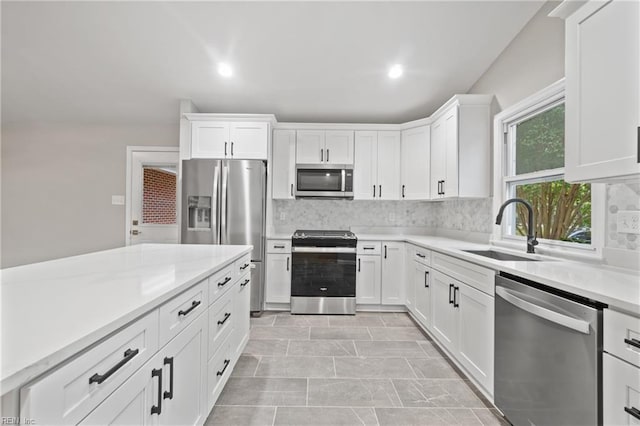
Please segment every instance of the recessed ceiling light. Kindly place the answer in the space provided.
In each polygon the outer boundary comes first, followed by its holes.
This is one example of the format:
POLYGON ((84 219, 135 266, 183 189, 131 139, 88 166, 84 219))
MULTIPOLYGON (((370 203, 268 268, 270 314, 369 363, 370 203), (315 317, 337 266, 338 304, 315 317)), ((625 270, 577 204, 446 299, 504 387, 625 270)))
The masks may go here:
POLYGON ((401 65, 397 64, 392 66, 389 70, 388 74, 389 78, 394 79, 396 79, 403 75, 403 69, 401 65))
POLYGON ((226 63, 220 63, 218 66, 218 72, 221 76, 226 77, 231 77, 233 73, 233 71, 230 65, 226 63))

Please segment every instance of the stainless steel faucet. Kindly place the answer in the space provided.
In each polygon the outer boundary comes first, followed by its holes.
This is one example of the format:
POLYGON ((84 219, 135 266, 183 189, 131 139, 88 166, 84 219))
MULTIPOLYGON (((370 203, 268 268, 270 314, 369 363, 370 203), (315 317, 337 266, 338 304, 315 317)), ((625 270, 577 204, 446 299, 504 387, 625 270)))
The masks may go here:
POLYGON ((514 203, 520 203, 524 205, 528 211, 527 238, 527 253, 535 253, 535 246, 539 244, 534 233, 534 216, 532 207, 529 202, 523 199, 517 198, 513 198, 504 202, 500 208, 498 214, 496 218, 496 224, 500 226, 504 210, 509 204, 514 203))

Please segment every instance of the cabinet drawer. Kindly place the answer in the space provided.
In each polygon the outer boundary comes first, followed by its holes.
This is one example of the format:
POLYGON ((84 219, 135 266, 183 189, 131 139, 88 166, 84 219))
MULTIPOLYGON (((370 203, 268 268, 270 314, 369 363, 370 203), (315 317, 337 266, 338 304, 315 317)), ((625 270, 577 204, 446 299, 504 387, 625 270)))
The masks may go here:
POLYGON ((158 334, 158 310, 154 310, 55 371, 41 379, 21 389, 20 395, 21 403, 21 416, 34 419, 37 424, 76 424, 86 416, 147 361, 159 349, 158 334))
POLYGON ((466 261, 449 256, 434 252, 432 255, 431 264, 432 267, 477 289, 491 295, 495 294, 495 271, 490 269, 485 268, 466 261))
POLYGON ((251 258, 249 253, 238 260, 234 264, 234 279, 237 279, 242 276, 246 273, 250 271, 251 267, 251 258))
POLYGON ((605 353, 603 356, 603 425, 640 425, 640 420, 630 412, 640 413, 640 379, 640 368, 634 366, 626 363, 610 355, 605 353))
POLYGON ((214 274, 208 278, 209 296, 209 304, 213 303, 227 290, 231 287, 234 281, 235 276, 234 271, 234 264, 231 264, 214 274))
POLYGON ((210 359, 221 346, 221 344, 232 331, 234 327, 235 314, 234 309, 234 291, 230 291, 223 294, 209 309, 209 328, 208 351, 208 355, 207 359, 210 359))
POLYGON ((291 253, 291 240, 269 240, 267 243, 267 253, 291 253))
POLYGON ((377 241, 357 241, 357 255, 381 255, 381 242, 377 241))
POLYGON ((207 367, 208 385, 208 407, 212 408, 219 395, 223 388, 226 381, 230 375, 232 370, 234 361, 231 356, 232 348, 233 334, 230 334, 222 344, 220 348, 216 353, 209 361, 207 367))
POLYGON ((160 320, 159 338, 161 347, 174 337, 203 312, 207 309, 207 280, 205 280, 175 297, 160 307, 160 320))
POLYGON ((607 309, 603 309, 603 324, 604 328, 603 339, 603 343, 604 351, 608 352, 633 364, 640 368, 640 318, 607 309))
POLYGON ((432 255, 430 250, 425 249, 415 246, 413 246, 411 251, 413 259, 418 262, 427 266, 431 266, 431 257, 432 255))

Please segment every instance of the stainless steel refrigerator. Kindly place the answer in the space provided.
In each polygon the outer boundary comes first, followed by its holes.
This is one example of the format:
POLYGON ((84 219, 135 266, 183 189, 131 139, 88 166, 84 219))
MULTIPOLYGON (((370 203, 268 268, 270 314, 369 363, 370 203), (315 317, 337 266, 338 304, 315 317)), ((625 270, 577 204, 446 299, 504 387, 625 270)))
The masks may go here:
POLYGON ((266 163, 259 160, 227 160, 193 159, 182 161, 182 179, 181 244, 192 244, 253 245, 251 279, 251 312, 262 311, 264 295, 265 216, 266 186, 266 163))

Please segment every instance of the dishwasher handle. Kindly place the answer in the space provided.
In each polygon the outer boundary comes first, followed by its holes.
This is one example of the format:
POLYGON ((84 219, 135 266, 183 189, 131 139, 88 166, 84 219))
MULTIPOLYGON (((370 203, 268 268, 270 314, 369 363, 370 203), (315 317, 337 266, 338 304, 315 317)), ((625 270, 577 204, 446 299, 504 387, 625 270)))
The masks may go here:
POLYGON ((496 294, 509 303, 529 313, 557 324, 574 330, 583 334, 590 334, 590 326, 589 322, 574 318, 566 315, 546 308, 527 301, 516 296, 513 291, 500 286, 496 286, 496 294))

